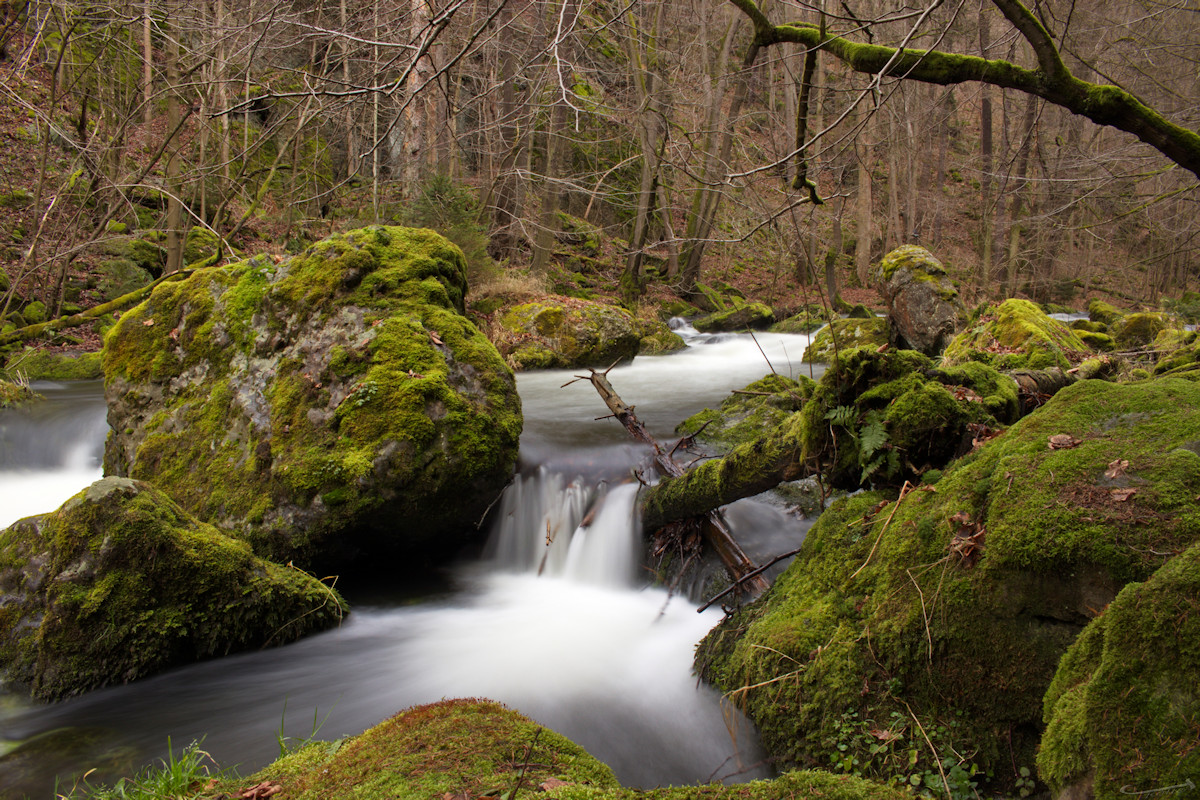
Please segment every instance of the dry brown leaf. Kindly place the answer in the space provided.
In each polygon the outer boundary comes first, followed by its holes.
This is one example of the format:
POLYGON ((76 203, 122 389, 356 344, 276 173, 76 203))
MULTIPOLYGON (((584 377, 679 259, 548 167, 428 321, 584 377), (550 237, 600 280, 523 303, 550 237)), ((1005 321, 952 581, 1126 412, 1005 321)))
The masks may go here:
POLYGON ((1056 434, 1049 437, 1048 448, 1052 450, 1063 449, 1069 449, 1075 447, 1080 444, 1082 440, 1076 438, 1068 434, 1056 434))
POLYGON ((868 733, 880 741, 887 743, 901 738, 902 735, 889 729, 869 729, 868 733))
POLYGON ((142 324, 147 327, 152 326, 155 324, 154 320, 155 319, 151 318, 150 319, 144 320, 142 324))
POLYGON ((443 341, 439 337, 438 333, 434 330, 428 331, 431 340, 434 344, 439 345, 443 345, 443 341))
POLYGON ((1126 459, 1117 459, 1110 463, 1104 474, 1107 479, 1114 479, 1123 476, 1126 470, 1129 466, 1129 461, 1126 459))
POLYGON ((414 371, 411 368, 407 373, 410 378, 419 379, 423 378, 423 375, 414 371))
POLYGON ((544 791, 549 791, 558 788, 572 785, 570 782, 561 780, 556 778, 550 778, 540 784, 539 788, 544 791))
POLYGON ((1113 489, 1109 492, 1115 501, 1122 502, 1127 501, 1136 494, 1136 489, 1128 488, 1123 488, 1121 489, 1113 489))
POLYGON ((263 800, 281 792, 283 788, 280 784, 268 781, 264 781, 256 785, 245 789, 237 796, 243 800, 263 800))

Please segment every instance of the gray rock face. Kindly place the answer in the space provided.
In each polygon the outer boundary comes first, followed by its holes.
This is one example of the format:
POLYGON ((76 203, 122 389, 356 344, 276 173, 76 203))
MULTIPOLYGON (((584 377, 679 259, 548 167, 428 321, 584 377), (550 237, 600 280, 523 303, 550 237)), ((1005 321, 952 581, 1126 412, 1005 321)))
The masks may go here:
POLYGON ((260 555, 332 572, 365 557, 421 557, 452 552, 472 534, 480 517, 511 476, 521 427, 520 403, 511 369, 463 313, 465 264, 461 251, 430 230, 371 228, 332 237, 282 264, 261 258, 225 267, 199 270, 185 280, 161 284, 146 302, 124 315, 105 343, 105 376, 111 434, 105 450, 105 472, 153 482, 200 518, 250 541, 260 555))
POLYGON ((107 685, 123 683, 201 659, 291 641, 338 623, 346 610, 340 596, 307 573, 272 564, 253 555, 249 546, 192 517, 164 494, 146 483, 112 476, 96 482, 52 513, 23 519, 0 533, 0 672, 5 680, 23 684, 38 698, 57 699, 107 685))
POLYGON ((913 349, 930 356, 939 355, 953 337, 964 311, 961 301, 942 264, 925 247, 906 245, 886 254, 876 271, 879 289, 887 303, 892 345, 905 349, 913 349))

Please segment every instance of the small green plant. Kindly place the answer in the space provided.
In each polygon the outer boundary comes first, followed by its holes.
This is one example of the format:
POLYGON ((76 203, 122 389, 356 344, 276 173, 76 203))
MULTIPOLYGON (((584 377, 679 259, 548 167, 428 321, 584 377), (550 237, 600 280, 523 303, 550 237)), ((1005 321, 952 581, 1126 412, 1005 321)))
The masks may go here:
POLYGON ((56 790, 55 795, 56 800, 155 800, 186 800, 200 796, 213 778, 221 775, 222 771, 217 769, 215 773, 209 767, 217 767, 210 755, 200 748, 200 742, 191 742, 177 757, 168 737, 168 756, 156 767, 148 767, 132 778, 122 778, 110 787, 103 786, 93 787, 87 783, 87 773, 65 794, 56 790))
POLYGON ((886 721, 863 717, 856 712, 844 712, 835 726, 833 737, 827 742, 830 748, 829 765, 832 771, 887 780, 921 797, 955 800, 974 800, 977 796, 979 768, 953 748, 953 736, 956 726, 954 721, 922 729, 913 718, 895 710, 886 721))
POLYGON ((455 181, 446 175, 439 174, 432 176, 424 182, 415 198, 402 215, 403 224, 418 227, 427 227, 439 232, 461 249, 466 257, 469 283, 474 284, 491 276, 497 269, 487 252, 488 241, 486 227, 482 224, 480 204, 473 188, 455 181))
POLYGON ((1023 766, 1018 769, 1018 776, 1014 784, 1014 788, 1018 793, 1018 797, 1025 798, 1030 796, 1035 792, 1036 786, 1036 782, 1029 767, 1023 766))

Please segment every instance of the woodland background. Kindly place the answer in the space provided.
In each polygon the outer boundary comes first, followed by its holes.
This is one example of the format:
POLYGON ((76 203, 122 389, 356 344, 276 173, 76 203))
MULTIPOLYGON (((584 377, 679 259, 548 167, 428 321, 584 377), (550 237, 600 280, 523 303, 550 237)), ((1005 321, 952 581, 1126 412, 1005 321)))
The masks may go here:
MULTIPOLYGON (((108 241, 132 235, 161 246, 163 271, 174 271, 219 246, 218 254, 295 251, 335 230, 394 221, 440 228, 465 249, 476 289, 518 280, 569 287, 572 271, 605 271, 629 302, 658 293, 692 296, 697 282, 724 282, 770 304, 800 304, 810 291, 854 297, 881 255, 899 244, 922 243, 945 263, 969 300, 1015 295, 1075 306, 1091 294, 1152 306, 1193 286, 1197 277, 1196 176, 1127 134, 1101 126, 1030 95, 976 83, 942 86, 854 72, 827 54, 811 59, 802 45, 782 44, 747 55, 753 28, 743 12, 725 0, 309 0, 112 0, 102 2, 5 2, 0 30, 0 264, 9 277, 3 310, 36 297, 55 315, 101 300, 93 277, 108 241), (558 246, 592 237, 597 240, 595 263, 564 262, 558 246)), ((1200 112, 1200 11, 1184 0, 1040 0, 1030 6, 1077 78, 1124 87, 1176 124, 1195 130, 1200 112)), ((811 24, 854 41, 943 50, 1037 66, 1031 47, 990 1, 974 0, 912 4, 887 0, 776 0, 760 6, 774 20, 811 24)))

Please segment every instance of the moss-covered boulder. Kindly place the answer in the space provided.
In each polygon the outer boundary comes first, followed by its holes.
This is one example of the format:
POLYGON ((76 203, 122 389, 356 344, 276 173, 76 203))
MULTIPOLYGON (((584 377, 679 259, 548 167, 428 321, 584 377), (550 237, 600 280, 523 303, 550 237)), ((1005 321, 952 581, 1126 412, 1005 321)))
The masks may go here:
POLYGON ((1128 350, 1145 347, 1155 340, 1159 333, 1172 326, 1170 316, 1160 312, 1130 313, 1109 324, 1109 332, 1119 349, 1128 350))
POLYGON ((676 433, 695 437, 722 450, 727 450, 768 433, 801 408, 806 399, 810 397, 816 384, 804 375, 798 379, 772 374, 753 382, 722 401, 718 409, 706 409, 686 419, 676 427, 676 433))
POLYGON ((166 263, 166 251, 161 245, 140 237, 128 235, 108 237, 97 245, 100 254, 109 258, 106 260, 123 261, 156 277, 160 275, 166 263))
POLYGON ((674 331, 664 322, 658 319, 640 319, 641 325, 638 355, 660 355, 677 351, 686 348, 686 343, 681 336, 674 331))
POLYGON ((1079 338, 1087 347, 1096 352, 1113 352, 1116 348, 1116 344, 1112 337, 1105 333, 1095 332, 1087 330, 1077 330, 1076 332, 1079 338))
POLYGON ((460 251, 433 231, 379 226, 332 237, 279 264, 262 257, 219 268, 201 269, 184 280, 162 283, 145 302, 124 314, 105 340, 104 365, 111 434, 105 450, 105 472, 153 481, 195 515, 249 540, 261 555, 325 569, 367 555, 441 556, 459 547, 512 474, 522 420, 513 375, 493 346, 463 314, 466 268, 460 251))
POLYGON ((160 491, 142 482, 112 477, 98 481, 50 514, 27 518, 0 532, 0 665, 5 680, 27 685, 34 696, 53 700, 111 684, 123 683, 198 660, 291 641, 338 623, 346 608, 335 592, 308 574, 256 558, 248 546, 195 519, 160 491))
POLYGON ((560 800, 774 800, 787 797, 832 800, 902 800, 911 794, 859 778, 814 771, 788 773, 778 778, 728 786, 719 783, 643 790, 621 787, 609 768, 568 739, 495 702, 481 699, 454 699, 408 709, 369 730, 334 746, 318 742, 285 756, 247 779, 223 782, 219 788, 236 794, 249 785, 277 787, 281 796, 303 800, 338 798, 469 798, 534 796, 560 800))
POLYGON ((739 700, 759 727, 766 748, 787 763, 823 764, 836 749, 853 769, 882 777, 907 770, 911 751, 918 767, 929 770, 933 758, 924 734, 942 757, 962 753, 994 787, 1012 789, 1032 765, 1042 726, 1042 699, 1065 650, 1124 584, 1149 577, 1166 559, 1200 539, 1200 454, 1199 386, 1168 377, 1129 385, 1084 380, 1059 392, 1046 405, 944 472, 938 483, 902 494, 866 493, 838 502, 819 518, 796 560, 763 598, 723 622, 701 643, 696 662, 706 678, 739 700))
POLYGON ((739 301, 729 307, 694 319, 691 324, 699 331, 707 333, 763 329, 768 327, 775 321, 774 312, 769 306, 762 303, 739 301))
POLYGON ((804 353, 803 360, 807 362, 830 362, 838 352, 860 347, 879 348, 889 343, 890 329, 886 318, 874 316, 866 319, 849 317, 835 319, 819 330, 804 353))
POLYGON ((611 770, 570 740, 495 702, 479 699, 456 699, 410 708, 334 748, 318 742, 280 759, 240 785, 267 782, 281 786, 282 795, 297 800, 325 800, 329 798, 424 798, 501 796, 505 791, 515 796, 518 782, 531 794, 543 795, 539 787, 545 783, 617 790, 620 786, 611 770))
POLYGON ((998 369, 1042 369, 1055 366, 1066 369, 1091 353, 1090 349, 1079 337, 1077 332, 1047 315, 1035 304, 1027 300, 1009 299, 998 305, 982 308, 962 332, 952 340, 943 353, 945 364, 958 364, 974 361, 990 364, 998 369))
POLYGON ((519 369, 535 369, 586 367, 606 367, 615 362, 631 360, 638 351, 641 340, 641 325, 630 312, 620 307, 604 303, 560 296, 548 296, 539 300, 514 306, 501 315, 500 324, 507 334, 506 355, 519 369))
POLYGON ((72 380, 94 380, 103 376, 101 352, 75 352, 38 350, 30 348, 9 355, 5 363, 5 371, 17 371, 29 380, 65 381, 72 380))
POLYGON ((97 287, 103 302, 110 301, 150 284, 154 279, 150 273, 128 259, 109 259, 101 263, 95 273, 98 283, 97 287))
POLYGON ((1097 619, 1091 622, 1064 657, 1044 700, 1046 730, 1038 756, 1039 775, 1059 797, 1092 797, 1107 800, 1166 791, 1166 787, 1197 789, 1193 781, 1200 775, 1200 703, 1200 545, 1194 545, 1156 571, 1146 582, 1127 585, 1097 619))
POLYGON ((780 321, 772 325, 769 330, 773 332, 795 334, 809 334, 821 328, 829 322, 829 316, 821 306, 810 305, 780 321))
POLYGON ((1154 374, 1159 375, 1169 374, 1183 376, 1191 375, 1200 379, 1200 335, 1193 331, 1172 328, 1161 331, 1149 348, 1157 354, 1157 361, 1154 368, 1154 374))
POLYGON ((875 278, 881 294, 887 303, 891 342, 899 348, 916 350, 931 356, 941 353, 954 335, 964 315, 964 308, 959 296, 942 263, 927 250, 917 245, 904 245, 886 254, 875 271, 875 278))
POLYGON ((215 255, 220 247, 220 238, 211 229, 200 226, 195 226, 188 231, 185 239, 182 256, 184 265, 193 265, 203 261, 215 255))
POLYGON ((1087 309, 1089 320, 1095 322, 1099 322, 1107 325, 1111 325, 1125 315, 1125 313, 1108 303, 1097 299, 1092 299, 1088 304, 1087 309))

